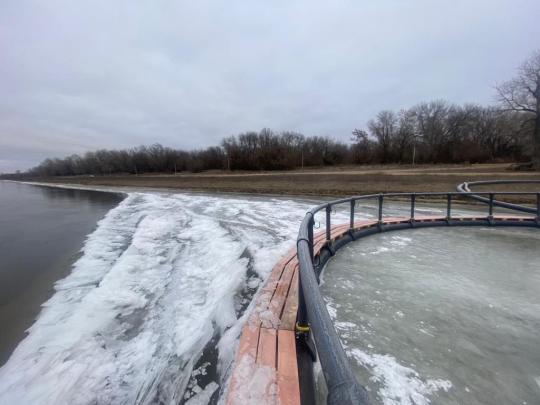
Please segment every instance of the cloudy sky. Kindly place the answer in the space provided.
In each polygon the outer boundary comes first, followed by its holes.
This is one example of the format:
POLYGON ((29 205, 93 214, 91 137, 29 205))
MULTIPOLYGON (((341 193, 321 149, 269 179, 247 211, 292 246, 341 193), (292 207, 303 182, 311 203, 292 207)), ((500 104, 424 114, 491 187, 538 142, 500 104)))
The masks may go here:
POLYGON ((122 148, 157 142, 177 148, 196 148, 217 144, 224 136, 267 127, 277 130, 294 130, 310 135, 328 135, 347 141, 353 128, 362 127, 378 110, 407 108, 421 101, 443 98, 453 102, 493 103, 493 85, 513 76, 518 64, 540 45, 540 0, 364 0, 308 1, 280 0, 266 1, 78 0, 0 0, 0 172, 27 169, 47 157, 59 157, 98 148, 122 148))

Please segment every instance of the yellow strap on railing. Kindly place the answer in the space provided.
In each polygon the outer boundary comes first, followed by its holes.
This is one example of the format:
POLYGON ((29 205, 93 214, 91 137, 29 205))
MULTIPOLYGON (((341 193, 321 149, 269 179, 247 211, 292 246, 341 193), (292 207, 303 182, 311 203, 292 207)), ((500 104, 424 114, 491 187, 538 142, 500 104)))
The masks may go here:
POLYGON ((299 332, 306 333, 310 332, 310 328, 309 325, 300 325, 297 321, 296 326, 296 331, 299 332))

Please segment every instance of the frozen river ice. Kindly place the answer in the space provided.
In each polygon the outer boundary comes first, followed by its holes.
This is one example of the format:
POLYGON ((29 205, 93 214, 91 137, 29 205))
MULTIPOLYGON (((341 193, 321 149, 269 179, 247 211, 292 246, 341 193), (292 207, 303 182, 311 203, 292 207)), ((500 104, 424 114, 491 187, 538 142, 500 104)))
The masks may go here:
POLYGON ((469 228, 436 228, 391 232, 362 239, 345 247, 328 263, 324 273, 323 294, 360 381, 366 385, 375 404, 506 404, 540 404, 540 233, 537 229, 517 228, 469 228))
POLYGON ((132 192, 99 222, 95 231, 88 236, 79 259, 75 262, 71 273, 55 285, 56 292, 45 304, 37 320, 0 371, 0 404, 114 404, 181 403, 189 400, 193 403, 215 403, 231 362, 244 314, 251 298, 280 256, 293 247, 299 222, 313 201, 278 198, 207 196, 199 194, 132 192))

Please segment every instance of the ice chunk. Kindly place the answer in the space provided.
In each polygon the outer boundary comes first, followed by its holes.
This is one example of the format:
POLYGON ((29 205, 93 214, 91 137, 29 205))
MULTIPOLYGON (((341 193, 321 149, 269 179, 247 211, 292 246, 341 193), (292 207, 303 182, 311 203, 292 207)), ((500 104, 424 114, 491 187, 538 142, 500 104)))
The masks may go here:
POLYGON ((370 368, 373 375, 372 379, 382 385, 378 393, 385 405, 426 405, 431 403, 429 396, 440 390, 448 391, 452 386, 451 381, 440 379, 422 379, 418 373, 414 369, 402 365, 393 357, 389 355, 373 354, 369 354, 356 348, 349 349, 349 353, 362 365, 370 368))
POLYGON ((205 388, 201 390, 195 395, 187 401, 186 400, 185 405, 207 405, 210 401, 211 398, 215 391, 219 388, 218 384, 214 382, 210 382, 205 388))

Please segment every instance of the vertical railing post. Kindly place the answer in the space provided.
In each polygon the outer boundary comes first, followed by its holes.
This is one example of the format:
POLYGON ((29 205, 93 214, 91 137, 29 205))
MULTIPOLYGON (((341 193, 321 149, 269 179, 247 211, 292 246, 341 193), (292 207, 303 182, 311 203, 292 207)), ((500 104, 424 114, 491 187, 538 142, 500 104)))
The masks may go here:
POLYGON ((412 226, 414 226, 415 218, 415 210, 416 194, 414 193, 413 192, 410 196, 411 200, 410 213, 410 221, 412 226))
POLYGON ((351 231, 354 229, 355 205, 355 201, 356 200, 352 199, 350 201, 350 229, 351 231))
POLYGON ((447 194, 447 214, 446 219, 448 222, 451 220, 451 216, 452 198, 452 194, 447 194))
POLYGON ((537 200, 536 217, 536 221, 539 226, 540 224, 540 193, 538 193, 536 194, 537 200))
POLYGON ((308 224, 308 240, 311 263, 314 264, 314 235, 313 237, 314 230, 313 232, 314 224, 314 217, 312 213, 308 224))
POLYGON ((326 238, 327 242, 330 242, 331 240, 331 218, 330 220, 331 212, 331 206, 329 203, 326 207, 326 238))
POLYGON ((493 201, 495 200, 495 196, 493 193, 489 193, 489 208, 488 221, 491 226, 493 223, 493 201))
POLYGON ((382 207, 384 196, 381 194, 379 194, 379 212, 378 216, 379 222, 379 227, 382 223, 382 207))

